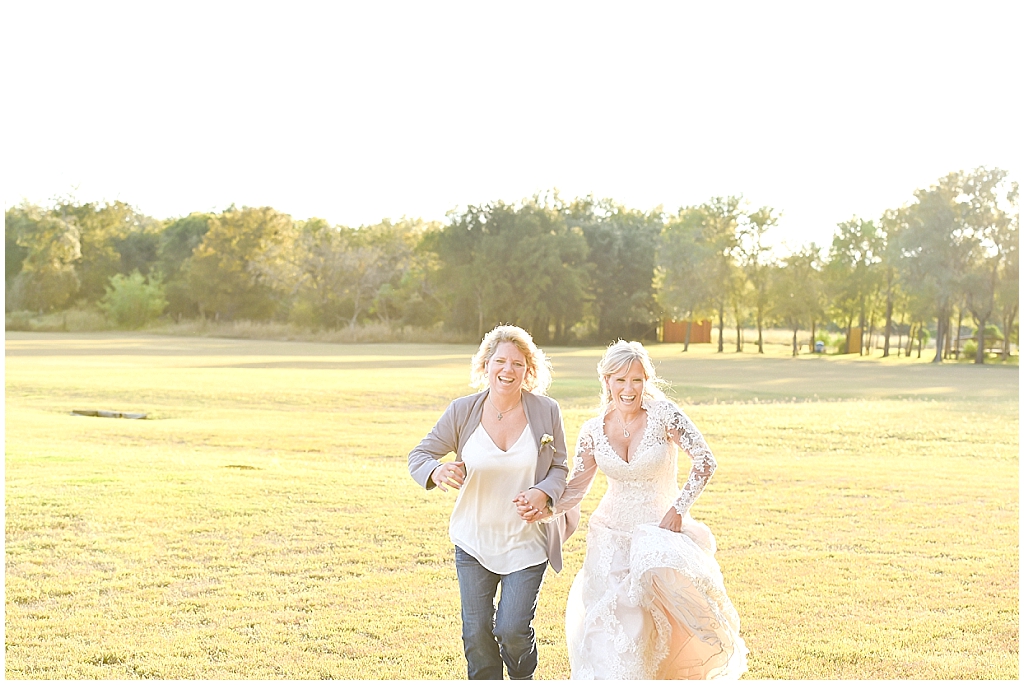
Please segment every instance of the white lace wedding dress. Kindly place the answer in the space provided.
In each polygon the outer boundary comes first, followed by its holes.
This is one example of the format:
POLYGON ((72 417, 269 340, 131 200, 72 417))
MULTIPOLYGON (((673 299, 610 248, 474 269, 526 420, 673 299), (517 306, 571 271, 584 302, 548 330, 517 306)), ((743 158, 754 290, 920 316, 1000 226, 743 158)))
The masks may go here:
POLYGON ((566 635, 573 679, 674 679, 737 678, 746 671, 746 648, 739 634, 739 618, 725 591, 722 574, 714 558, 715 540, 707 526, 694 520, 688 512, 717 465, 704 439, 690 420, 671 401, 646 402, 647 422, 641 441, 628 463, 616 454, 605 435, 602 416, 585 422, 577 443, 575 461, 568 488, 555 507, 556 515, 579 504, 589 488, 598 467, 606 474, 609 488, 589 520, 585 561, 572 585, 566 611, 566 635), (677 445, 693 459, 690 475, 680 492, 677 485, 677 445), (671 506, 683 516, 682 534, 657 527, 671 506))

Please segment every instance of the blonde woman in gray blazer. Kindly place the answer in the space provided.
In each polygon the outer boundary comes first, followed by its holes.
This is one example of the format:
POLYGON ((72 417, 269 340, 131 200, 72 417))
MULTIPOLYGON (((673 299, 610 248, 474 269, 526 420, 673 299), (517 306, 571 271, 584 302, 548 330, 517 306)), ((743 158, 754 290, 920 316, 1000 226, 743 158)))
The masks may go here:
POLYGON ((539 661, 532 623, 546 566, 561 571, 561 544, 575 529, 579 515, 542 521, 566 488, 567 452, 562 417, 558 403, 544 395, 551 380, 550 363, 525 330, 515 326, 499 326, 485 336, 471 363, 473 384, 483 390, 452 402, 432 430, 409 455, 409 470, 414 480, 427 489, 459 490, 450 520, 449 533, 454 546, 462 609, 464 647, 469 679, 503 679, 506 668, 510 679, 531 679, 539 661), (502 593, 495 612, 494 600, 500 584, 502 593), (440 461, 450 453, 455 453, 454 461, 440 461))

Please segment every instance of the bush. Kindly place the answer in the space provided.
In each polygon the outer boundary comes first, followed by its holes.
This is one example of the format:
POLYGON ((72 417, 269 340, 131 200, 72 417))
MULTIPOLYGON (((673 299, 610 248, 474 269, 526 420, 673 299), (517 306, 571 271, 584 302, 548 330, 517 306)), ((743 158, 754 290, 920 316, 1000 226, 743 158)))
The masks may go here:
POLYGON ((108 330, 110 326, 103 314, 94 307, 84 306, 79 305, 69 310, 64 313, 64 330, 71 332, 90 332, 108 330))
POLYGON ((34 313, 27 311, 14 311, 6 314, 5 330, 10 331, 29 331, 33 330, 31 326, 31 320, 34 313))
POLYGON ((110 284, 106 289, 106 293, 97 306, 119 327, 137 329, 161 315, 167 306, 163 285, 158 277, 144 278, 137 269, 128 276, 117 274, 110 278, 110 284))
POLYGON ((7 331, 51 332, 91 332, 109 330, 111 326, 102 313, 87 305, 79 304, 68 310, 42 314, 24 310, 7 313, 5 327, 7 331))
MULTIPOLYGON (((999 328, 993 324, 985 325, 984 335, 987 346, 991 346, 1003 340, 1003 336, 999 328)), ((972 331, 972 336, 975 342, 978 338, 978 329, 975 327, 972 331)))
POLYGON ((42 270, 24 270, 15 277, 8 292, 5 305, 11 309, 44 312, 59 310, 69 302, 79 287, 79 279, 72 267, 66 267, 42 270))
POLYGON ((965 359, 975 359, 977 352, 977 342, 973 340, 968 340, 965 344, 962 351, 965 359))
POLYGON ((413 327, 394 327, 381 323, 369 323, 358 325, 354 328, 347 326, 331 330, 304 328, 293 323, 241 321, 216 322, 201 318, 158 324, 149 328, 150 332, 171 335, 301 341, 323 343, 387 343, 401 342, 425 344, 476 344, 475 335, 448 331, 438 324, 429 328, 413 327))

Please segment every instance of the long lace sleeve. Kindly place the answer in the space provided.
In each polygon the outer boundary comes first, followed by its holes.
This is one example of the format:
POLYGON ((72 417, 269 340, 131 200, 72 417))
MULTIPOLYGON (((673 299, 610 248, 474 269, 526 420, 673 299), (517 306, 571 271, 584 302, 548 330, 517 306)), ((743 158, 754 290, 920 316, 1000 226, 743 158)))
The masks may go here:
POLYGON ((669 436, 681 449, 687 453, 692 461, 690 474, 673 506, 680 515, 686 515, 709 481, 717 466, 716 460, 701 433, 687 416, 677 408, 670 405, 666 421, 669 436))
POLYGON ((572 469, 564 492, 553 507, 554 516, 558 516, 579 505, 590 489, 598 468, 594 455, 594 438, 585 425, 581 430, 576 446, 572 469))

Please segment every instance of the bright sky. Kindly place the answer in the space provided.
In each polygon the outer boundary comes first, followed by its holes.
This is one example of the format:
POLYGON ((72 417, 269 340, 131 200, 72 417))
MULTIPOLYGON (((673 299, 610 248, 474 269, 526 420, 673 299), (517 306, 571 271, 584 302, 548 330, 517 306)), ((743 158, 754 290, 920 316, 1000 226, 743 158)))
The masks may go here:
POLYGON ((33 2, 17 0, 3 4, 3 167, 0 185, 6 208, 25 199, 40 203, 71 192, 81 201, 123 199, 149 215, 163 218, 239 205, 270 205, 299 219, 315 216, 350 226, 404 216, 443 220, 449 210, 499 199, 513 201, 555 187, 566 199, 591 193, 645 210, 661 205, 668 210, 733 193, 783 212, 775 240, 794 248, 811 241, 829 244, 835 224, 853 215, 874 218, 951 171, 985 166, 1004 168, 1018 180, 1024 168, 1020 104, 1022 3, 854 2, 846 3, 516 2, 33 2))

